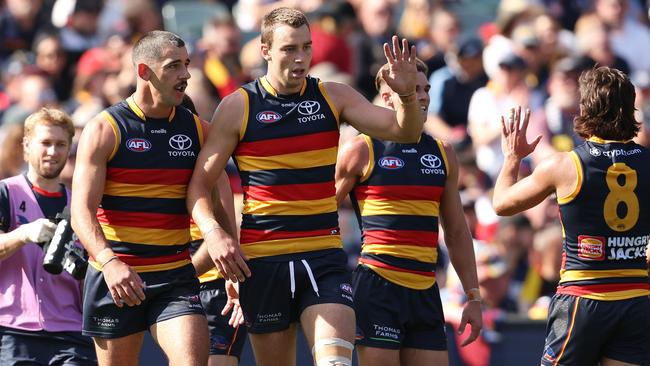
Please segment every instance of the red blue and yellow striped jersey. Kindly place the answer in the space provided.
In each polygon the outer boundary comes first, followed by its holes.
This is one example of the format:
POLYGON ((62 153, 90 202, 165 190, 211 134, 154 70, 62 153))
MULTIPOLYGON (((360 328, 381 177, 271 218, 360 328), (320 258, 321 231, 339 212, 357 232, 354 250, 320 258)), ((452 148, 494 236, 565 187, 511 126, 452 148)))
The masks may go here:
POLYGON ((558 198, 564 241, 563 256, 560 282, 557 292, 599 300, 617 300, 650 295, 646 257, 647 244, 650 237, 650 178, 650 155, 647 149, 630 141, 606 141, 592 137, 571 152, 576 168, 578 181, 574 191, 569 196, 558 198))
POLYGON ((234 152, 234 160, 240 173, 244 198, 240 239, 242 249, 249 258, 283 256, 341 247, 335 194, 334 171, 337 156, 339 135, 338 114, 319 79, 307 77, 300 92, 292 95, 278 95, 264 77, 239 88, 245 100, 245 113, 240 134, 240 141, 234 152))
POLYGON ((117 141, 107 164, 106 181, 101 203, 96 215, 105 236, 115 253, 125 262, 140 272, 165 270, 179 267, 190 263, 188 247, 190 240, 190 218, 185 204, 187 188, 203 139, 203 131, 200 119, 183 107, 174 108, 168 118, 156 119, 146 117, 131 97, 101 112, 112 128, 117 141))
POLYGON ((438 231, 440 202, 447 178, 448 167, 445 151, 441 142, 423 133, 419 142, 414 144, 404 144, 387 141, 380 141, 364 135, 369 151, 369 164, 359 183, 350 194, 362 231, 363 243, 360 263, 370 268, 384 278, 399 285, 415 289, 427 289, 435 283, 435 268, 437 260, 438 231))

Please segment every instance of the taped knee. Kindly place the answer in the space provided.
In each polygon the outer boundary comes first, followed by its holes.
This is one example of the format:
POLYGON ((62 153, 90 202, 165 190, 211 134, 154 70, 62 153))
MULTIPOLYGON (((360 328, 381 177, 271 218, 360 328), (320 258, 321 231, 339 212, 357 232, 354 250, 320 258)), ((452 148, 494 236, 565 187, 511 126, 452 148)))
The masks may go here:
POLYGON ((326 338, 316 341, 312 351, 313 356, 317 366, 351 366, 352 352, 354 347, 353 344, 343 339, 337 338, 326 338))

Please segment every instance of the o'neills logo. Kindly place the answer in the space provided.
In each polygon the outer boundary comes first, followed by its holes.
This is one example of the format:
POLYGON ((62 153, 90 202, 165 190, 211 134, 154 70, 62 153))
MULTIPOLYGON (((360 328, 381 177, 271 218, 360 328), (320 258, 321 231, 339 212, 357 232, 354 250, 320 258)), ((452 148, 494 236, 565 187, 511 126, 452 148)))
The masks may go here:
POLYGON ((272 111, 261 111, 263 112, 259 112, 256 116, 256 120, 262 123, 273 123, 279 121, 282 117, 279 113, 272 111))
POLYGON ((589 236, 584 236, 582 235, 578 237, 578 257, 585 260, 590 260, 601 261, 605 259, 605 247, 606 239, 605 237, 589 236))

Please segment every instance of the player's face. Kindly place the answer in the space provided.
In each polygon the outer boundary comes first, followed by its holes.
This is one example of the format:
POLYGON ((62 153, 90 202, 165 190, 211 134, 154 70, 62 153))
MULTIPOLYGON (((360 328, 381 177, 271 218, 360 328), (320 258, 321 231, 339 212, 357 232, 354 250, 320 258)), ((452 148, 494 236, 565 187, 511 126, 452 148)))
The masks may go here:
POLYGON ((164 49, 162 57, 160 61, 152 65, 153 74, 150 81, 153 85, 157 95, 158 102, 166 106, 176 106, 181 104, 187 85, 187 81, 191 76, 188 70, 190 61, 186 47, 181 47, 169 46, 164 49))
MULTIPOLYGON (((421 111, 421 115, 424 120, 427 118, 428 108, 430 101, 429 93, 430 85, 426 76, 423 72, 418 72, 416 79, 416 97, 420 107, 421 111)), ((396 103, 400 103, 399 97, 397 93, 392 93, 391 102, 394 105, 390 108, 394 108, 398 104, 396 103)), ((382 90, 390 91, 390 89, 385 82, 382 82, 382 90)))
POLYGON ((312 56, 312 45, 311 34, 306 24, 297 29, 287 25, 283 25, 278 27, 274 30, 272 44, 270 48, 263 46, 262 51, 265 58, 268 62, 268 76, 281 86, 290 88, 302 86, 303 81, 308 72, 312 56))
POLYGON ((427 78, 425 74, 418 71, 416 81, 416 94, 418 102, 420 106, 421 112, 424 119, 426 121, 430 99, 429 93, 430 85, 427 78))
POLYGON ((58 177, 65 165, 70 149, 69 135, 62 127, 45 124, 37 124, 33 130, 32 135, 25 137, 24 144, 24 152, 27 157, 29 165, 29 169, 32 170, 39 176, 46 179, 53 179, 58 177))

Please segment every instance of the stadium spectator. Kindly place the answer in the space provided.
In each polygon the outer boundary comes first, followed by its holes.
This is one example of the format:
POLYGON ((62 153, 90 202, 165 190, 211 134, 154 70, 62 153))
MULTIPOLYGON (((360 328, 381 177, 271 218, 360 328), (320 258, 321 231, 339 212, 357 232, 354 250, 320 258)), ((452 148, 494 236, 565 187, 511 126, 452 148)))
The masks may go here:
POLYGON ((478 38, 469 37, 461 40, 449 49, 446 58, 448 65, 432 73, 430 80, 431 87, 429 94, 431 100, 428 119, 425 127, 430 134, 446 141, 453 143, 469 142, 467 131, 468 110, 471 98, 476 90, 486 85, 488 80, 487 76, 483 70, 482 59, 483 44, 478 38))

